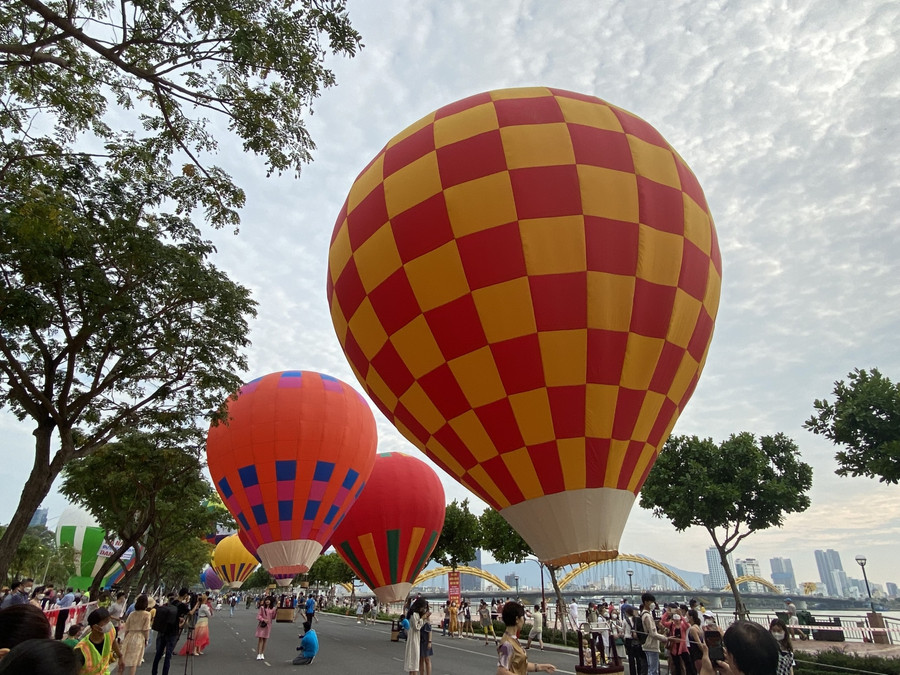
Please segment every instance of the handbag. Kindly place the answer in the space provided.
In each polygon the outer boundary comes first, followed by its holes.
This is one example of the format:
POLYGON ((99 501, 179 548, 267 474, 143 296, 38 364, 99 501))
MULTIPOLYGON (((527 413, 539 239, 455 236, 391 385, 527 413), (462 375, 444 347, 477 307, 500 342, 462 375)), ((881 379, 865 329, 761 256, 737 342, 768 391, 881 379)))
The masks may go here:
POLYGON ((267 625, 267 621, 263 620, 260 620, 258 625, 260 629, 261 628, 266 628, 268 624, 267 625))

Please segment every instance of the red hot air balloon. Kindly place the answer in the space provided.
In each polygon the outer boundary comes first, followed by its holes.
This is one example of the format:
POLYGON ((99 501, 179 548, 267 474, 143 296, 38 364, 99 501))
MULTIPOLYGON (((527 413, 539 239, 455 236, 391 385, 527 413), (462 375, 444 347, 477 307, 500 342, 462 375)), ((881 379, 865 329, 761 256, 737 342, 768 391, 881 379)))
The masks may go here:
POLYGON ((707 356, 719 302, 722 266, 715 229, 702 189, 685 162, 649 123, 595 97, 543 87, 489 91, 450 104, 424 117, 391 139, 355 180, 337 220, 329 252, 328 299, 337 336, 355 373, 374 402, 403 435, 470 490, 502 513, 542 560, 558 565, 614 558, 628 513, 657 455, 694 390, 707 356))
POLYGON ((332 544, 340 556, 373 591, 382 603, 398 602, 406 598, 414 580, 425 566, 442 530, 445 516, 445 498, 443 488, 436 473, 421 460, 401 453, 387 453, 378 455, 369 481, 354 506, 347 514, 335 532, 332 544))
POLYGON ((228 423, 212 426, 207 437, 207 454, 209 470, 219 494, 256 551, 266 569, 293 575, 307 571, 331 536, 338 522, 360 493, 374 465, 377 438, 374 417, 360 394, 339 379, 309 371, 286 371, 266 375, 243 386, 235 398, 227 402, 228 423))

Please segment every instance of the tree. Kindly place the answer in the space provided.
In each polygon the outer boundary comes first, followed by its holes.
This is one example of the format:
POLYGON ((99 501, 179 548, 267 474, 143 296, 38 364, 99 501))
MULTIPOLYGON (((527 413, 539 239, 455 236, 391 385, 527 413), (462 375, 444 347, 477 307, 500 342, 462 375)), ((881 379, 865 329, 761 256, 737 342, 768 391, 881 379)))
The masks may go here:
POLYGON ((17 189, 0 192, 0 315, 4 316, 0 344, 0 405, 9 407, 18 418, 34 423, 35 456, 16 511, 0 543, 0 578, 4 575, 30 519, 56 477, 70 460, 92 453, 125 429, 157 430, 201 426, 242 383, 235 372, 246 369, 247 319, 256 313, 248 290, 233 282, 206 260, 214 249, 178 206, 194 199, 188 186, 171 181, 139 161, 119 163, 104 175, 90 160, 74 156, 60 164, 48 165, 38 159, 17 166, 17 189), (157 210, 174 198, 175 213, 161 213, 157 210), (59 444, 54 453, 51 446, 55 434, 59 444))
POLYGON ((749 432, 733 435, 718 446, 709 438, 702 440, 695 436, 672 436, 665 444, 641 491, 640 507, 652 510, 654 517, 668 517, 678 532, 695 525, 707 530, 718 552, 735 600, 736 613, 741 616, 747 615, 727 557, 748 536, 754 532, 782 525, 786 514, 805 511, 811 501, 806 494, 812 483, 812 468, 799 459, 799 450, 793 441, 783 434, 757 438, 749 432))
POLYGON ((134 583, 134 576, 123 578, 119 585, 123 587, 178 589, 198 584, 201 571, 209 562, 209 545, 198 537, 185 534, 170 537, 164 549, 157 549, 153 558, 148 558, 147 563, 140 572, 141 577, 139 583, 134 583))
POLYGON ((328 597, 333 598, 335 584, 353 583, 356 577, 353 571, 340 556, 337 552, 333 552, 320 555, 309 569, 307 579, 310 585, 325 585, 329 587, 328 597))
POLYGON ((247 589, 265 588, 275 583, 274 579, 264 567, 259 566, 245 581, 242 585, 242 588, 247 589))
POLYGON ((838 465, 837 474, 878 478, 881 483, 897 484, 900 480, 900 383, 894 384, 874 368, 870 371, 856 369, 847 375, 849 383, 836 381, 833 392, 835 399, 833 404, 825 400, 816 400, 813 405, 817 413, 804 423, 804 427, 846 449, 836 453, 838 465))
MULTIPOLYGON (((205 522, 195 523, 205 533, 215 528, 215 515, 207 509, 200 510, 202 502, 210 496, 213 490, 202 474, 200 438, 191 429, 162 431, 157 433, 129 432, 118 441, 108 444, 89 455, 73 459, 65 466, 60 492, 89 511, 107 533, 116 535, 122 542, 114 554, 107 558, 95 577, 90 593, 95 596, 101 582, 124 553, 141 542, 152 525, 163 517, 179 511, 192 511, 206 515, 205 522)), ((135 574, 146 561, 146 555, 140 555, 131 576, 135 574)))
MULTIPOLYGON (((67 544, 57 547, 54 533, 42 525, 35 525, 28 528, 10 564, 10 574, 6 582, 27 577, 35 579, 38 585, 53 584, 64 587, 68 579, 75 572, 74 552, 71 546, 67 544)), ((6 529, 0 525, 0 537, 6 529)))
POLYGON ((530 547, 520 535, 506 520, 499 512, 491 508, 487 508, 479 518, 479 524, 482 535, 482 548, 490 552, 497 562, 503 564, 512 562, 519 563, 526 559, 528 555, 535 555, 530 547))
POLYGON ((446 507, 444 525, 430 558, 442 565, 456 568, 475 558, 477 550, 481 544, 482 537, 478 517, 470 512, 467 498, 460 503, 454 500, 446 507))
POLYGON ((109 160, 134 152, 148 153, 163 160, 167 174, 169 159, 177 152, 188 158, 184 176, 232 222, 237 222, 236 208, 243 204, 243 194, 221 168, 205 166, 201 155, 215 150, 218 140, 208 127, 208 119, 220 118, 243 142, 244 151, 264 156, 270 173, 292 169, 298 172, 315 146, 304 125, 303 116, 323 88, 335 84, 334 74, 323 64, 328 51, 352 57, 361 46, 360 36, 350 25, 343 0, 243 0, 238 4, 203 0, 175 3, 151 3, 126 0, 117 3, 88 0, 24 0, 0 5, 0 179, 19 162, 40 156, 57 157, 75 152, 74 147, 99 146, 94 153, 109 160))

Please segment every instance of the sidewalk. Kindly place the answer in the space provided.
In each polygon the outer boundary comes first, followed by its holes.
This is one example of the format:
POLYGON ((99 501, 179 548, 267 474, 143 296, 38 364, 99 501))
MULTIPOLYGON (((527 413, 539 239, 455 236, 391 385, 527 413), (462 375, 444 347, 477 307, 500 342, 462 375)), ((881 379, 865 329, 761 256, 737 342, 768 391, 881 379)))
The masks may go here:
POLYGON ((900 645, 895 644, 889 645, 866 642, 836 642, 808 640, 804 641, 794 640, 792 643, 796 654, 808 653, 812 654, 824 651, 834 650, 850 654, 896 658, 900 657, 900 645))

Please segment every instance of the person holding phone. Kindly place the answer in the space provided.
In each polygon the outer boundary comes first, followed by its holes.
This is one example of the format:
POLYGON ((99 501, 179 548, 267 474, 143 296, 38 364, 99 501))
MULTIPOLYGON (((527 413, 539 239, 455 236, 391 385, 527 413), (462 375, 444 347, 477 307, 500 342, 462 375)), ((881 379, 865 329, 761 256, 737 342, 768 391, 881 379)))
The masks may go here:
POLYGON ((775 675, 779 661, 779 646, 772 634, 765 628, 753 622, 747 621, 737 621, 726 630, 722 638, 724 649, 724 659, 712 659, 710 651, 705 644, 700 646, 703 653, 700 675, 715 675, 716 670, 722 675, 775 675))

